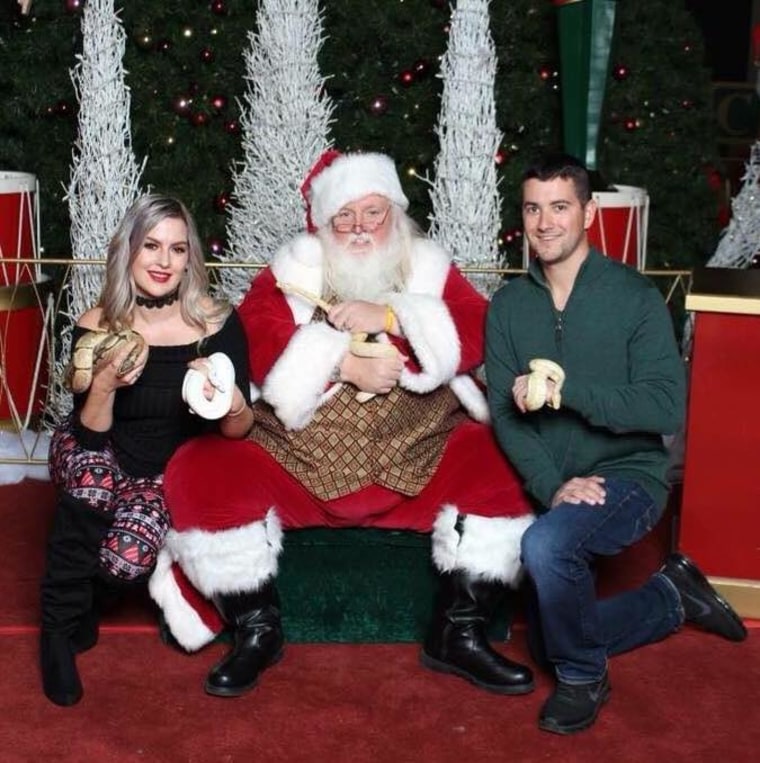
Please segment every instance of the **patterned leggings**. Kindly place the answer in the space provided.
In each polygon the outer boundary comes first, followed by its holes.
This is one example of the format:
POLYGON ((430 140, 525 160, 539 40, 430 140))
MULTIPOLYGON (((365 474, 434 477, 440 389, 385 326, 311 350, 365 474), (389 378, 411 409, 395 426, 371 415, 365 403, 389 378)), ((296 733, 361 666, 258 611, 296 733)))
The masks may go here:
POLYGON ((170 527, 169 516, 165 508, 163 490, 163 475, 143 478, 132 477, 122 471, 109 447, 101 451, 92 451, 82 448, 70 431, 62 427, 54 433, 51 442, 49 464, 52 480, 56 486, 95 509, 111 514, 113 522, 100 547, 100 565, 103 573, 122 582, 136 582, 147 578, 154 568, 158 552, 170 527))

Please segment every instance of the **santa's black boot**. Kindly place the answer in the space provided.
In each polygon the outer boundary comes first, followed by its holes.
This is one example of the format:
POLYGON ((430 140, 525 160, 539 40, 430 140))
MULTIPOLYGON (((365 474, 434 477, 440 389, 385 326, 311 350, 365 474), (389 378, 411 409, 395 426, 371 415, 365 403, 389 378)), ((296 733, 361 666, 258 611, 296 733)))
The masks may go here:
POLYGON ((93 582, 99 563, 99 551, 102 538, 112 522, 113 517, 63 493, 54 514, 53 525, 48 539, 45 571, 41 583, 41 610, 40 661, 44 694, 54 703, 63 706, 73 705, 81 699, 83 691, 75 660, 75 654, 93 646, 97 638, 96 614, 93 610, 93 582))
POLYGON ((233 649, 210 671, 205 684, 205 690, 208 694, 224 697, 240 696, 253 688, 262 672, 282 658, 284 639, 281 623, 279 597, 274 583, 270 578, 258 591, 220 595, 214 598, 215 603, 225 621, 231 626, 233 635, 233 649))
POLYGON ((421 663, 430 669, 463 677, 483 689, 502 694, 525 694, 534 689, 533 675, 529 668, 509 660, 494 650, 489 643, 486 629, 496 603, 503 593, 503 585, 480 579, 464 571, 459 570, 440 575, 440 587, 432 622, 421 655, 421 663))

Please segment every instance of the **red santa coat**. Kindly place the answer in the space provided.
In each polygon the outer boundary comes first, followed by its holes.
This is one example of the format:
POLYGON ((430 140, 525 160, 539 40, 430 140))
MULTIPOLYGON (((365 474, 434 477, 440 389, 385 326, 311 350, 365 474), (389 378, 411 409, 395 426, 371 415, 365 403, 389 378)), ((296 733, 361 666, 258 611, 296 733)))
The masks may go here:
MULTIPOLYGON (((324 323, 310 323, 315 307, 301 296, 283 294, 275 282, 290 283, 315 294, 321 294, 324 274, 322 245, 315 236, 303 234, 278 251, 269 268, 257 277, 239 309, 249 337, 250 365, 253 382, 287 428, 301 429, 308 424, 317 408, 335 392, 334 388, 327 389, 332 372, 347 351, 351 336, 324 323)), ((390 338, 410 360, 400 378, 399 385, 417 394, 428 392, 448 383, 472 417, 480 421, 488 420, 488 408, 483 394, 469 374, 483 362, 486 301, 451 263, 446 253, 436 243, 417 238, 412 254, 410 275, 404 292, 384 294, 381 300, 392 307, 405 338, 390 338)))

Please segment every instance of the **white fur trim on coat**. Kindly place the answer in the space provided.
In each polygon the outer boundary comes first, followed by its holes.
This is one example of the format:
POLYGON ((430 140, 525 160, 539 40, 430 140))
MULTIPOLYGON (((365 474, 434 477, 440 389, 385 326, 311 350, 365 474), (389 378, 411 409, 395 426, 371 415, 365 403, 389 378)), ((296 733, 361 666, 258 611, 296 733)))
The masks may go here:
MULTIPOLYGON (((166 548, 162 548, 159 552, 156 565, 148 584, 150 596, 161 609, 168 627, 181 646, 188 651, 197 651, 212 641, 217 634, 208 628, 195 608, 184 597, 172 572, 173 559, 166 548)), ((208 606, 215 606, 209 601, 208 606)))
POLYGON ((388 300, 406 337, 413 348, 421 368, 419 372, 413 373, 405 368, 402 372, 400 379, 401 386, 416 393, 426 393, 450 382, 457 372, 461 356, 461 348, 457 331, 447 307, 440 298, 426 295, 412 294, 393 294, 388 300))
POLYGON ((282 527, 274 509, 270 509, 265 519, 241 527, 213 532, 197 529, 180 532, 171 529, 167 535, 165 546, 194 586, 208 599, 216 595, 259 590, 263 583, 277 574, 279 555, 282 549, 282 527))
POLYGON ((482 423, 488 423, 490 420, 490 414, 487 401, 485 396, 473 377, 463 374, 454 378, 449 384, 456 396, 473 419, 482 423))
POLYGON ((298 430, 307 426, 317 409, 330 395, 331 390, 325 391, 333 372, 348 351, 351 338, 350 334, 338 331, 326 323, 316 323, 301 326, 297 331, 266 377, 262 390, 262 398, 272 406, 276 415, 287 429, 298 430))
MULTIPOLYGON (((324 256, 321 242, 317 237, 307 234, 300 234, 280 248, 272 258, 271 269, 278 283, 290 283, 316 295, 321 295, 324 275, 324 256)), ((286 294, 286 299, 297 324, 301 325, 309 323, 316 306, 305 298, 296 294, 286 294)))
POLYGON ((432 536, 432 554, 435 567, 442 572, 462 570, 481 578, 516 587, 521 577, 520 543, 522 535, 535 519, 533 515, 512 518, 498 517, 492 518, 473 515, 465 515, 461 537, 455 526, 459 515, 458 508, 450 504, 444 506, 435 521, 432 536))

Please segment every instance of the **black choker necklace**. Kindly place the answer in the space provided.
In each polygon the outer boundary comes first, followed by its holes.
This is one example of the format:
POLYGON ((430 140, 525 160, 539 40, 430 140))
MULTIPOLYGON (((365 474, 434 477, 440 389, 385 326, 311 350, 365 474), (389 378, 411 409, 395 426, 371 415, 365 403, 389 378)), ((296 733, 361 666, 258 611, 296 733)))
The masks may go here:
POLYGON ((178 298, 178 288, 171 293, 160 297, 144 297, 140 295, 136 295, 135 300, 137 305, 148 309, 161 308, 173 304, 178 298))

